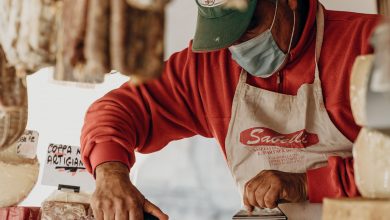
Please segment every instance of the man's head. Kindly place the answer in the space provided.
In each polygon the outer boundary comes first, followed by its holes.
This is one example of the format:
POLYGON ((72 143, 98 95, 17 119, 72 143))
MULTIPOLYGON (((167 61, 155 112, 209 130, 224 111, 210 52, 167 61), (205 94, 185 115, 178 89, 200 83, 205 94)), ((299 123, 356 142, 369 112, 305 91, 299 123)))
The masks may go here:
MULTIPOLYGON (((270 28, 273 18, 275 10, 276 0, 248 0, 248 6, 246 10, 241 11, 234 9, 229 9, 225 7, 228 0, 196 0, 198 7, 198 19, 196 31, 193 44, 193 50, 196 52, 217 50, 228 47, 236 43, 243 42, 256 36, 270 28)), ((297 11, 300 7, 301 0, 279 0, 279 7, 275 23, 277 35, 276 40, 283 51, 288 46, 288 38, 290 37, 293 23, 293 11, 297 11)))

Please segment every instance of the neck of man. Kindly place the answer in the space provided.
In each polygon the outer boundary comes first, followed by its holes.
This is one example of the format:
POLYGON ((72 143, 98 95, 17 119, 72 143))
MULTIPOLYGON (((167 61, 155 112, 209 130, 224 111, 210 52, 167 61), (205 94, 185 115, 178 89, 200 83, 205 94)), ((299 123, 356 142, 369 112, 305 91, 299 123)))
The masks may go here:
POLYGON ((287 0, 279 0, 278 10, 276 19, 272 33, 278 45, 283 52, 287 53, 291 42, 291 49, 293 49, 298 43, 301 37, 306 24, 308 12, 309 8, 308 7, 310 0, 303 0, 299 1, 297 10, 293 11, 290 7, 287 0), (295 33, 292 35, 293 28, 295 33), (295 25, 294 22, 294 15, 295 17, 295 25))
MULTIPOLYGON (((293 29, 294 25, 294 12, 291 8, 287 0, 278 0, 278 9, 275 22, 272 28, 272 33, 274 37, 276 42, 280 48, 283 52, 287 53, 289 48, 293 29)), ((236 44, 244 42, 249 40, 268 30, 271 26, 274 18, 276 7, 276 0, 258 0, 257 6, 251 23, 247 31, 236 43, 236 44)), ((295 29, 292 41, 291 47, 294 48, 298 44, 306 23, 308 11, 309 0, 298 0, 298 7, 295 11, 295 29)))

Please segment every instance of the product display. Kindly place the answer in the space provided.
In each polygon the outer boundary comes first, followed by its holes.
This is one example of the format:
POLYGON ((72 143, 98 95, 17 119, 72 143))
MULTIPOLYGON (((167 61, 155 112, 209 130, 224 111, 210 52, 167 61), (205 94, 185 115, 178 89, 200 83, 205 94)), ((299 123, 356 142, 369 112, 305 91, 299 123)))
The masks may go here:
POLYGON ((56 10, 56 0, 31 0, 27 1, 21 0, 0 0, 0 31, 0 42, 6 53, 7 58, 10 64, 15 67, 20 72, 33 73, 43 67, 54 65, 55 61, 55 56, 56 46, 55 42, 56 30, 55 20, 56 10))
POLYGON ((54 76, 55 80, 73 81, 89 83, 101 83, 104 79, 104 75, 112 70, 116 70, 125 75, 132 76, 132 82, 143 82, 150 79, 157 78, 162 72, 164 61, 164 39, 165 7, 167 0, 160 0, 152 1, 146 4, 134 0, 126 2, 126 0, 102 1, 93 1, 83 0, 79 1, 71 0, 60 4, 57 22, 58 26, 58 46, 56 70, 54 76), (67 30, 75 30, 71 33, 67 30))
POLYGON ((390 184, 389 180, 390 172, 390 161, 387 156, 390 155, 390 130, 386 133, 379 131, 363 128, 360 133, 356 141, 353 149, 355 177, 357 187, 363 196, 369 198, 390 198, 390 184))

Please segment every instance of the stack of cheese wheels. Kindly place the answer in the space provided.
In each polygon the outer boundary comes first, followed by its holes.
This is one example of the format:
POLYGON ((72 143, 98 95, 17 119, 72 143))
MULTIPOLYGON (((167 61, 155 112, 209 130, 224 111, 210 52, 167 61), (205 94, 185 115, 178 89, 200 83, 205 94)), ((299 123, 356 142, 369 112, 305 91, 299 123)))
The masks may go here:
POLYGON ((16 205, 26 198, 36 184, 39 172, 39 164, 36 156, 33 158, 28 158, 23 156, 19 153, 18 142, 5 149, 0 152, 0 207, 6 207, 16 205))
POLYGON ((351 81, 350 85, 351 105, 355 120, 359 125, 363 127, 354 145, 353 152, 354 160, 355 178, 358 189, 364 197, 373 198, 390 198, 390 157, 390 132, 381 130, 382 131, 366 128, 366 98, 370 73, 372 70, 374 59, 374 55, 368 55, 366 56, 361 56, 357 58, 352 71, 351 81))
POLYGON ((359 56, 356 60, 352 69, 352 72, 350 86, 350 94, 351 106, 353 114, 355 120, 358 125, 363 126, 366 124, 366 98, 369 78, 370 74, 369 74, 372 69, 374 61, 374 55, 367 55, 365 56, 359 56))
POLYGON ((10 66, 1 47, 0 48, 0 150, 8 147, 14 143, 23 133, 26 127, 28 114, 27 111, 27 90, 25 80, 25 76, 18 76, 18 75, 14 67, 10 66))

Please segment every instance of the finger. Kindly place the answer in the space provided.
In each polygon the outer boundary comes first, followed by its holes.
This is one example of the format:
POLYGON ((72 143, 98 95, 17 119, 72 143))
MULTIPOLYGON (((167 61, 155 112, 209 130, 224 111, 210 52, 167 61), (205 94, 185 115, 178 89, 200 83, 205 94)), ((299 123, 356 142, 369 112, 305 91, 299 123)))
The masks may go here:
POLYGON ((129 214, 130 218, 128 219, 133 220, 144 220, 143 211, 142 209, 132 209, 129 214))
POLYGON ((115 214, 115 220, 128 220, 129 218, 129 213, 127 211, 123 210, 117 210, 115 214))
POLYGON ((278 187, 274 185, 272 185, 269 189, 265 195, 264 199, 265 207, 270 208, 276 208, 277 206, 277 202, 279 199, 279 197, 281 189, 278 187))
POLYGON ((245 189, 244 198, 244 202, 246 199, 247 205, 248 205, 250 210, 247 211, 253 211, 253 208, 257 206, 258 206, 256 200, 255 192, 258 186, 258 181, 251 181, 246 185, 245 189))
POLYGON ((144 211, 156 217, 160 220, 168 220, 169 217, 164 213, 162 212, 160 208, 159 208, 155 205, 147 200, 145 200, 144 209, 144 211))
POLYGON ((114 213, 110 211, 106 210, 104 212, 104 220, 114 220, 114 213))
POLYGON ((92 210, 93 212, 94 218, 97 220, 104 220, 104 215, 102 211, 98 209, 93 208, 92 210))
POLYGON ((264 199, 267 192, 270 188, 270 185, 266 184, 268 185, 259 185, 254 194, 255 196, 256 204, 257 204, 256 206, 261 208, 265 208, 266 207, 264 199))

